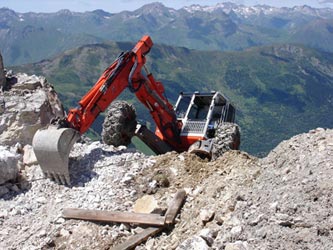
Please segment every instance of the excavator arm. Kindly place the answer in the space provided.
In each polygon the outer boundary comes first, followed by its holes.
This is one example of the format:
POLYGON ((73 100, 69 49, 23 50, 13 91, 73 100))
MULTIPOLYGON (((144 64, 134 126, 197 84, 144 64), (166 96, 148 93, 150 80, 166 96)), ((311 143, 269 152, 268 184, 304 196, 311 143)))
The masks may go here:
POLYGON ((56 127, 52 126, 38 130, 33 139, 33 147, 38 161, 42 169, 46 176, 59 182, 66 184, 70 184, 68 165, 68 161, 69 153, 74 143, 78 140, 79 136, 87 131, 100 113, 105 111, 112 101, 113 101, 127 88, 137 96, 138 100, 148 108, 153 118, 165 141, 172 145, 181 143, 180 136, 180 129, 182 124, 178 122, 172 106, 164 95, 164 89, 163 85, 155 80, 152 74, 148 72, 144 66, 146 61, 145 55, 149 52, 154 43, 149 36, 143 36, 142 38, 131 51, 124 52, 106 69, 95 84, 79 102, 79 107, 70 110, 67 116, 56 127))
POLYGON ((179 129, 176 117, 172 106, 164 96, 164 87, 160 82, 156 82, 152 74, 145 69, 146 75, 143 74, 143 70, 146 60, 145 56, 150 50, 153 44, 150 36, 144 36, 131 51, 123 53, 116 59, 114 63, 107 68, 93 87, 79 102, 80 107, 75 109, 71 109, 68 114, 67 121, 71 128, 75 129, 82 134, 86 132, 100 113, 105 111, 112 101, 113 101, 122 93, 125 88, 129 88, 131 92, 135 93, 139 101, 145 105, 149 110, 157 126, 163 135, 171 140, 179 139, 179 129))

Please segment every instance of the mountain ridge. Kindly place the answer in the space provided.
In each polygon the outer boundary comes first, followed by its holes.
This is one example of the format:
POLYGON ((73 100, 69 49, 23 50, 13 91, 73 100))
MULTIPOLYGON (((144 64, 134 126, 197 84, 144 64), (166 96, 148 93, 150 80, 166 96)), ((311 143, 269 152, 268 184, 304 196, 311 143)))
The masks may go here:
POLYGON ((333 40, 333 35, 331 31, 333 26, 333 10, 329 8, 318 9, 307 6, 302 6, 291 8, 279 8, 261 5, 247 6, 228 3, 224 3, 213 6, 205 6, 193 5, 176 10, 165 6, 160 3, 151 3, 133 11, 124 11, 117 13, 109 13, 103 10, 98 10, 83 12, 72 12, 64 9, 54 13, 18 13, 12 10, 4 8, 0 8, 0 44, 6 65, 14 65, 39 61, 55 54, 84 44, 104 42, 109 40, 120 41, 131 41, 136 40, 144 34, 151 35, 156 43, 164 43, 168 45, 182 46, 194 49, 207 50, 242 50, 249 47, 265 45, 273 43, 297 42, 312 47, 328 51, 333 51, 333 46, 329 41, 333 40), (316 32, 316 36, 311 35, 316 32))

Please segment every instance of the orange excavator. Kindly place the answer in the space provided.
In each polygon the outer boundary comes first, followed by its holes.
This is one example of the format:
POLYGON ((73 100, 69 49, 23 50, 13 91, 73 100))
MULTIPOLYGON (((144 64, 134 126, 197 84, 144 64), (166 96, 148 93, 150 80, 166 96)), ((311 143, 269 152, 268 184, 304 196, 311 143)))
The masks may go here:
MULTIPOLYGON (((231 130, 222 139, 228 141, 228 149, 239 149, 239 128, 234 124, 235 110, 227 98, 218 92, 202 93, 198 92, 190 93, 181 93, 175 106, 171 105, 164 94, 164 87, 161 82, 156 81, 151 73, 145 68, 146 57, 153 45, 151 38, 144 35, 131 51, 123 52, 104 72, 95 84, 79 102, 79 108, 70 109, 66 117, 54 120, 50 125, 37 131, 33 139, 33 148, 40 166, 46 176, 62 184, 70 184, 70 175, 68 165, 69 153, 75 142, 79 140, 81 134, 87 131, 100 113, 106 111, 109 106, 127 87, 149 111, 156 125, 156 130, 153 134, 147 127, 136 123, 134 114, 126 114, 126 118, 122 117, 124 128, 130 124, 136 124, 134 130, 129 133, 122 131, 117 139, 136 135, 158 154, 173 151, 182 152, 190 149, 192 152, 212 158, 212 153, 218 140, 218 132, 222 125, 224 131, 231 130)), ((117 140, 112 142, 108 144, 117 144, 117 140)), ((112 111, 108 116, 113 116, 112 111)), ((105 135, 109 131, 103 131, 105 135)))

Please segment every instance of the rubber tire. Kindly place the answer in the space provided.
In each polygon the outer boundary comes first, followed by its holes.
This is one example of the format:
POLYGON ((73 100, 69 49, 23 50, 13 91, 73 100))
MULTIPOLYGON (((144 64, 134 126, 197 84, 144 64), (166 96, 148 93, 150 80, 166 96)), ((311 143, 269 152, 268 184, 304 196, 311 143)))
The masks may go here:
POLYGON ((118 146, 122 145, 127 146, 131 143, 131 139, 134 135, 137 123, 136 118, 136 112, 134 106, 124 101, 114 101, 109 107, 103 125, 102 134, 101 134, 103 142, 108 145, 118 146))
POLYGON ((221 156, 226 152, 230 150, 238 150, 240 145, 240 130, 238 125, 234 123, 228 123, 224 122, 219 125, 216 130, 212 150, 212 160, 214 160, 221 156))

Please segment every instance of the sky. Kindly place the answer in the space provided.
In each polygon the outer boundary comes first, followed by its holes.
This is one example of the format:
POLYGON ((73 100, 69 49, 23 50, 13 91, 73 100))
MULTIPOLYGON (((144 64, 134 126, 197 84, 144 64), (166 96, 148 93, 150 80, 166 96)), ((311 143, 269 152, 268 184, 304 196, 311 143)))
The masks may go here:
POLYGON ((250 6, 258 4, 264 4, 279 7, 285 6, 286 7, 292 7, 296 5, 307 5, 312 7, 321 8, 328 7, 333 8, 333 0, 260 0, 218 0, 197 0, 195 1, 189 0, 120 0, 116 1, 106 0, 0 0, 0 7, 6 7, 12 9, 17 12, 23 13, 28 12, 55 12, 62 9, 67 9, 78 12, 91 11, 97 9, 102 9, 111 13, 117 13, 126 10, 132 11, 139 8, 145 4, 158 1, 164 4, 165 6, 177 9, 194 4, 199 4, 205 6, 212 6, 222 2, 227 2, 227 1, 250 6))

